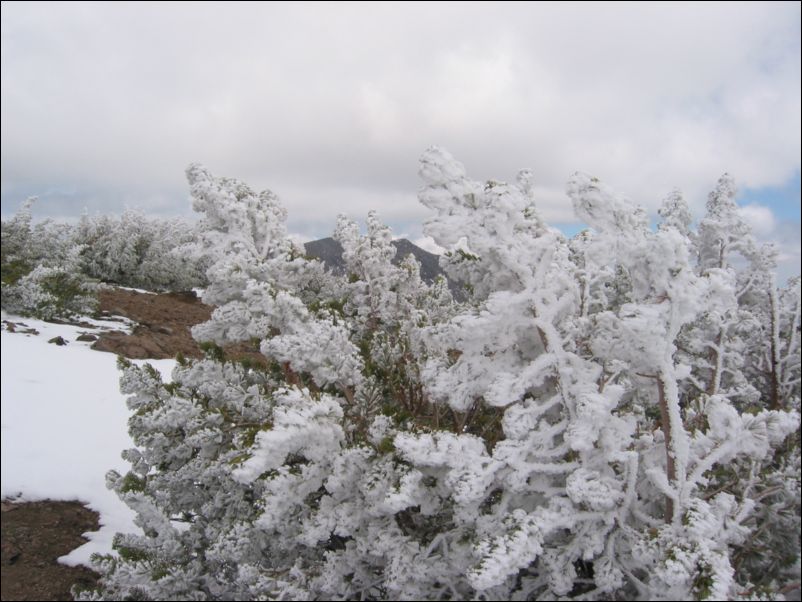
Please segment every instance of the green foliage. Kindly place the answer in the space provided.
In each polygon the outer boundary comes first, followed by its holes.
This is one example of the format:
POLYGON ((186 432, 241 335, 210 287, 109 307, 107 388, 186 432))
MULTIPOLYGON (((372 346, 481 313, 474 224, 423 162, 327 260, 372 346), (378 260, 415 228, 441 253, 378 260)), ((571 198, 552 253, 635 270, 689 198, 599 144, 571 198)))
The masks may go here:
MULTIPOLYGON (((53 311, 57 315, 69 315, 75 312, 76 305, 82 308, 96 308, 98 302, 94 296, 90 301, 86 301, 87 293, 87 282, 81 275, 64 272, 56 272, 42 278, 40 285, 43 291, 54 299, 48 303, 52 308, 48 311, 53 311)), ((42 313, 41 307, 38 313, 42 313)))
POLYGON ((118 539, 116 537, 113 546, 113 550, 117 552, 122 560, 129 562, 141 562, 150 560, 150 555, 147 551, 137 548, 125 545, 118 539))
POLYGON ((145 491, 146 479, 138 476, 131 472, 129 472, 123 477, 123 481, 120 487, 120 491, 123 493, 134 492, 140 492, 145 491))
POLYGON ((222 362, 225 361, 226 357, 225 353, 222 347, 211 341, 205 341, 198 344, 205 354, 207 358, 213 360, 222 362))
POLYGON ((392 454, 395 450, 395 448, 392 437, 384 437, 377 446, 377 451, 382 454, 392 454))
POLYGON ((15 284, 23 277, 29 273, 34 268, 31 264, 24 260, 19 258, 8 258, 6 252, 0 252, 0 257, 3 257, 0 261, 0 277, 4 285, 11 285, 15 284))
POLYGON ((476 262, 480 261, 481 258, 477 255, 470 253, 458 248, 454 251, 450 251, 446 253, 446 257, 454 259, 458 261, 476 262))
POLYGON ((709 565, 704 564, 701 566, 697 567, 696 575, 693 581, 693 590, 698 600, 708 600, 711 596, 714 585, 714 576, 709 565))
POLYGON ((339 318, 345 317, 345 307, 347 299, 344 298, 340 299, 330 299, 328 300, 314 299, 310 301, 308 307, 310 312, 314 314, 328 313, 329 314, 339 318))

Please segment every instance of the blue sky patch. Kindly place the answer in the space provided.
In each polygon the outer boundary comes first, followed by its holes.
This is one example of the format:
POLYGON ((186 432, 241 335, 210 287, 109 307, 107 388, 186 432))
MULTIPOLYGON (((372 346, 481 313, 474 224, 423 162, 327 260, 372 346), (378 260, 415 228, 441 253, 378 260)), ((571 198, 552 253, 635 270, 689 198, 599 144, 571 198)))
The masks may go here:
POLYGON ((740 205, 757 204, 769 207, 778 219, 784 221, 800 221, 800 170, 783 185, 775 187, 745 188, 740 191, 737 199, 740 205))

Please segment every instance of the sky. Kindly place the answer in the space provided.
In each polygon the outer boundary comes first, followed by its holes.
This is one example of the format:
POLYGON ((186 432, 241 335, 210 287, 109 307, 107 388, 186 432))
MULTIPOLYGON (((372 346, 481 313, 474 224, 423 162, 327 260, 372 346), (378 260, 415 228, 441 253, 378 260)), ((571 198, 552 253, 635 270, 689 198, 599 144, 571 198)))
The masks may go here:
POLYGON ((158 215, 192 215, 184 171, 189 162, 200 162, 216 174, 242 179, 256 189, 271 188, 289 209, 289 230, 309 239, 330 235, 339 212, 361 221, 374 208, 396 233, 418 240, 427 210, 416 201, 418 158, 433 143, 444 147, 463 162, 473 179, 513 180, 519 168, 533 169, 540 211, 548 222, 570 232, 579 229, 563 188, 573 171, 592 173, 655 215, 661 200, 674 186, 683 190, 697 220, 703 213, 707 195, 723 172, 732 173, 740 187, 739 200, 759 239, 780 241, 784 269, 800 273, 800 4, 796 2, 722 3, 334 3, 2 3, 2 216, 8 218, 28 195, 39 196, 34 215, 73 219, 82 213, 120 213, 127 207, 158 215))
MULTIPOLYGON (((94 323, 98 328, 79 327, 8 315, 2 311, 2 399, 0 425, 2 432, 2 469, 0 473, 0 497, 16 501, 63 500, 78 500, 100 514, 101 529, 84 535, 89 541, 60 559, 65 565, 88 564, 92 553, 111 554, 113 538, 116 532, 130 533, 141 532, 133 521, 135 515, 105 484, 105 473, 113 468, 124 475, 131 465, 120 457, 121 451, 133 447, 127 428, 129 413, 119 389, 119 372, 116 367, 117 355, 90 350, 91 342, 77 342, 76 337, 85 332, 120 329, 120 321, 109 322, 81 319, 94 323), (38 334, 24 334, 21 326, 12 334, 5 329, 6 319, 36 330, 38 334), (57 335, 68 341, 65 347, 46 342, 57 335)), ((165 382, 169 382, 175 360, 146 360, 161 372, 165 382)), ((141 366, 145 360, 131 360, 141 366)))

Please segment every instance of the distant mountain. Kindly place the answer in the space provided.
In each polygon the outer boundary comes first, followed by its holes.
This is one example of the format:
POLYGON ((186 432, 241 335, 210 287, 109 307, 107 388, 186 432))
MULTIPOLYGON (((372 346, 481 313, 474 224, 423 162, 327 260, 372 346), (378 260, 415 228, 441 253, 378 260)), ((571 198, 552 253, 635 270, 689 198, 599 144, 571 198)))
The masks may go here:
MULTIPOLYGON (((406 239, 398 239, 391 242, 396 248, 396 254, 392 262, 397 266, 406 257, 411 254, 420 263, 420 274, 423 281, 429 284, 433 283, 438 276, 442 275, 447 278, 439 265, 439 256, 423 249, 406 239)), ((330 237, 308 242, 304 244, 306 254, 321 260, 328 269, 335 273, 345 273, 345 264, 343 258, 343 249, 339 242, 330 237)), ((458 287, 449 280, 449 287, 456 298, 462 296, 457 292, 458 287)))
POLYGON ((396 256, 393 263, 400 263, 407 256, 411 254, 420 264, 420 274, 423 281, 430 284, 440 275, 446 276, 439 265, 439 255, 431 253, 423 249, 406 239, 398 239, 391 242, 396 248, 396 256))
POLYGON ((343 254, 344 250, 339 242, 330 237, 304 243, 305 251, 307 255, 318 259, 322 261, 327 269, 334 273, 339 274, 344 273, 345 263, 344 265, 343 254))

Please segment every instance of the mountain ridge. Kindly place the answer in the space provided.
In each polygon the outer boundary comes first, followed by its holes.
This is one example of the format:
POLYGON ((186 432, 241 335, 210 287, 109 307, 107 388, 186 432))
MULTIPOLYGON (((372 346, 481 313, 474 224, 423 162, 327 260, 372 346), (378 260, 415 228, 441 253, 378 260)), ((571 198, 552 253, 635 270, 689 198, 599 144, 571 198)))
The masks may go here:
MULTIPOLYGON (((418 262, 420 266, 420 276, 423 281, 430 285, 441 275, 446 278, 450 290, 456 299, 460 297, 460 290, 457 284, 448 278, 440 266, 439 261, 440 256, 425 250, 404 238, 391 241, 396 250, 396 254, 392 261, 394 265, 399 265, 408 255, 412 255, 418 262)), ((332 236, 304 243, 304 248, 307 255, 322 260, 327 269, 339 274, 345 273, 345 263, 343 257, 343 247, 332 236)))

